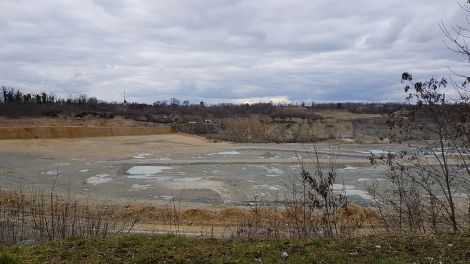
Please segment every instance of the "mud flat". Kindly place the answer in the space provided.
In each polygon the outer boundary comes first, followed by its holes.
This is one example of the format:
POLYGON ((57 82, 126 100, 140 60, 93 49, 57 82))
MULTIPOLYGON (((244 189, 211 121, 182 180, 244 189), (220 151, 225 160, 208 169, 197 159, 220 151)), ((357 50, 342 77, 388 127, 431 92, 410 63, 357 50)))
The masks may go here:
MULTIPOLYGON (((176 197, 184 202, 192 204, 247 204, 255 198, 270 200, 276 192, 283 193, 292 178, 298 176, 300 171, 299 160, 303 159, 308 167, 314 150, 313 146, 308 144, 236 144, 223 142, 213 143, 204 138, 180 133, 155 135, 80 138, 14 140, 0 140, 0 187, 5 188, 21 187, 50 190, 52 184, 56 179, 56 190, 65 192, 69 190, 76 195, 95 199, 165 203, 176 197)), ((359 202, 371 199, 365 190, 370 183, 383 177, 383 170, 370 166, 368 158, 371 152, 398 151, 400 145, 350 144, 340 146, 332 146, 328 144, 318 144, 316 148, 321 160, 327 162, 330 151, 337 153, 337 169, 339 185, 335 186, 338 191, 344 188, 351 197, 359 202)))

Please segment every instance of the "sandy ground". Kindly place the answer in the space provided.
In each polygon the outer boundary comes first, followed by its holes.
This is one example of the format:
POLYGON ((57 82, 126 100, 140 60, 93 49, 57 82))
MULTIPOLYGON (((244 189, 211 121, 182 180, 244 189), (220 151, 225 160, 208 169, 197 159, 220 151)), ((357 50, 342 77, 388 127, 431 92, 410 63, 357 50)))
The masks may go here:
MULTIPOLYGON (((69 139, 0 140, 0 187, 5 188, 28 188, 50 190, 54 182, 56 190, 62 192, 70 191, 78 196, 117 201, 139 201, 157 203, 165 203, 176 197, 184 202, 191 204, 245 204, 254 199, 268 199, 278 192, 284 192, 289 183, 300 171, 299 159, 304 159, 308 165, 313 153, 313 145, 297 144, 237 144, 224 142, 212 143, 205 138, 183 134, 170 134, 166 135, 106 137, 69 139)), ((400 146, 392 145, 360 145, 350 144, 339 147, 320 143, 317 148, 321 161, 327 163, 330 151, 338 152, 337 161, 339 182, 344 182, 347 194, 360 200, 367 200, 366 183, 383 175, 383 171, 370 167, 368 158, 370 151, 397 150, 400 146)))

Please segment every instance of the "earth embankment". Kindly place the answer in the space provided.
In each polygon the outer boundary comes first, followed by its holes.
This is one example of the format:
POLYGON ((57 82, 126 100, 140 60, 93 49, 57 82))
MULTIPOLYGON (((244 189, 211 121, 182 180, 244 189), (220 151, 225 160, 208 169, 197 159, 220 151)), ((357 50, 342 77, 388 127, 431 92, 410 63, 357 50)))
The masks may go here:
POLYGON ((176 132, 174 128, 170 126, 150 127, 111 127, 107 126, 95 127, 67 126, 43 126, 39 127, 0 127, 0 139, 41 139, 64 138, 73 138, 96 137, 121 136, 147 135, 170 134, 176 132))
POLYGON ((119 118, 109 119, 87 118, 22 118, 16 119, 0 118, 0 139, 43 139, 66 138, 106 137, 113 136, 133 136, 150 135, 171 134, 177 132, 173 126, 149 126, 145 123, 119 118))

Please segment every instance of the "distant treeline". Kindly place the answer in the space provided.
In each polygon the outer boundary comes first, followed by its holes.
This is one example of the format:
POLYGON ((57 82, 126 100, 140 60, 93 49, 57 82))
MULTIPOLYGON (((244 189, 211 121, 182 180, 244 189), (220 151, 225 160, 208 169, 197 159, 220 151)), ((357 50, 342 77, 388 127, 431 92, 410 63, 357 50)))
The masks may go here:
POLYGON ((182 101, 176 98, 172 98, 168 100, 159 100, 151 104, 131 102, 109 102, 84 95, 63 99, 47 92, 29 93, 16 89, 3 86, 1 90, 0 101, 0 115, 9 117, 36 116, 44 115, 55 116, 59 114, 72 115, 87 111, 112 113, 114 115, 121 115, 127 118, 143 120, 152 115, 173 115, 196 116, 200 118, 218 118, 241 117, 257 114, 269 116, 273 118, 303 118, 315 120, 320 118, 315 114, 315 110, 342 110, 356 113, 379 114, 387 114, 407 107, 400 103, 387 103, 383 104, 375 103, 304 103, 306 102, 285 104, 279 103, 272 103, 238 104, 224 103, 209 105, 204 102, 192 103, 186 100, 182 101))

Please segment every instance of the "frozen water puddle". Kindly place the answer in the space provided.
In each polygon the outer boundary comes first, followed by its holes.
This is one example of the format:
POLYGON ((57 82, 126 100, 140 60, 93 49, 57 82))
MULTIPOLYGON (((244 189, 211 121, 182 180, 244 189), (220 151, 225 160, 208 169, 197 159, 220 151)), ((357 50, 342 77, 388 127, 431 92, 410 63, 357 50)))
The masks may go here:
POLYGON ((126 172, 131 175, 127 177, 130 178, 138 179, 141 178, 143 179, 148 178, 153 178, 152 176, 160 173, 164 171, 164 170, 168 170, 172 169, 172 167, 164 166, 133 166, 126 172))
POLYGON ((139 184, 133 184, 131 187, 132 190, 143 190, 147 189, 151 187, 151 185, 147 184, 143 185, 139 184))
POLYGON ((41 172, 41 174, 46 175, 52 175, 50 176, 56 175, 60 175, 62 172, 59 170, 49 170, 45 172, 41 172))
POLYGON ((144 159, 148 156, 149 156, 153 155, 149 153, 140 153, 132 157, 135 159, 144 159))
POLYGON ((98 174, 100 175, 93 176, 87 179, 86 182, 87 184, 91 184, 95 186, 99 184, 110 182, 112 179, 110 178, 110 174, 98 174))
POLYGON ((210 155, 237 155, 241 154, 240 152, 233 150, 231 151, 224 151, 216 153, 211 153, 206 155, 212 156, 210 155))
POLYGON ((271 177, 276 177, 280 176, 284 174, 284 171, 278 168, 273 167, 268 169, 267 168, 266 176, 271 177))
POLYGON ((369 178, 360 178, 356 180, 359 182, 364 182, 371 181, 371 179, 369 178))
POLYGON ((265 176, 272 177, 276 177, 284 175, 284 171, 278 168, 274 167, 269 167, 265 165, 249 165, 247 166, 258 168, 264 169, 265 171, 265 176))
POLYGON ((387 155, 388 153, 393 154, 395 154, 395 152, 384 150, 376 149, 372 149, 368 151, 354 151, 357 153, 366 154, 383 155, 387 155))
POLYGON ((153 198, 161 200, 170 200, 174 199, 174 196, 170 195, 156 195, 152 196, 153 198))
POLYGON ((187 183, 191 183, 196 182, 202 180, 202 177, 178 177, 177 175, 181 176, 187 174, 183 172, 177 172, 173 174, 175 175, 169 176, 155 176, 164 171, 173 169, 173 167, 163 166, 134 166, 126 172, 131 175, 126 176, 132 179, 153 179, 165 181, 182 182, 187 183))
POLYGON ((372 198, 367 191, 359 190, 355 189, 356 187, 351 185, 333 184, 332 190, 337 193, 340 192, 342 192, 344 187, 345 194, 348 196, 356 195, 366 200, 368 200, 372 199, 372 198))
POLYGON ((280 186, 278 185, 270 185, 264 184, 262 185, 255 185, 254 187, 258 189, 267 189, 272 191, 276 191, 280 189, 280 186))
POLYGON ((64 171, 55 169, 54 170, 50 170, 43 172, 41 172, 41 175, 45 175, 52 176, 61 177, 66 175, 66 173, 64 171))
POLYGON ((360 167, 348 166, 347 167, 339 169, 340 170, 350 171, 353 170, 358 170, 359 168, 360 167))

